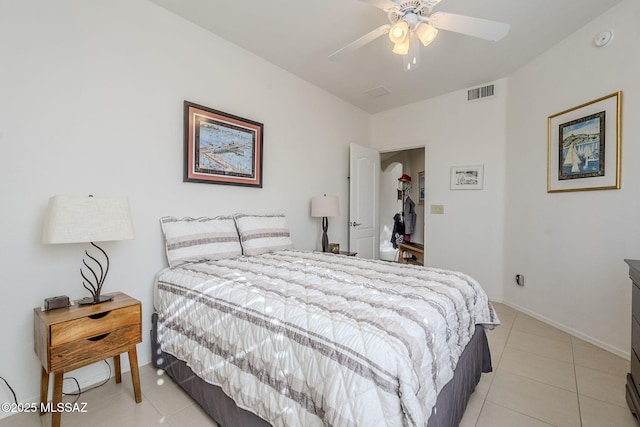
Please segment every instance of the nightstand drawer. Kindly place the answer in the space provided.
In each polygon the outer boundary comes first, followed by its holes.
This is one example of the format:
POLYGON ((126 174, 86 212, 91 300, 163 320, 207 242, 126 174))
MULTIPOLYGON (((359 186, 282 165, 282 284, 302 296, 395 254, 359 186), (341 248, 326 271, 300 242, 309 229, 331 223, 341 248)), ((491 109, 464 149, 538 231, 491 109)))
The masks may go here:
POLYGON ((140 304, 113 310, 68 321, 51 325, 50 345, 53 347, 86 339, 93 337, 127 326, 141 323, 141 317, 140 304))
POLYGON ((51 365, 50 370, 54 372, 60 370, 69 371, 92 362, 102 360, 108 357, 127 351, 126 348, 141 342, 141 324, 137 324, 128 326, 89 337, 60 345, 51 347, 51 365))

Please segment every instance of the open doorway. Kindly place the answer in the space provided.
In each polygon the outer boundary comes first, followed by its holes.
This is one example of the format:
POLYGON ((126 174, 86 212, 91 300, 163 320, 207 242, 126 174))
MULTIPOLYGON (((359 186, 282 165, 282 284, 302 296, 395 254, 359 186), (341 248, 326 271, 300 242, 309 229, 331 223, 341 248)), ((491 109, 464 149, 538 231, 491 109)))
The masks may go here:
POLYGON ((386 260, 397 260, 397 251, 391 244, 392 235, 394 228, 394 216, 404 211, 405 198, 409 197, 414 204, 415 212, 415 222, 411 234, 406 237, 410 242, 425 245, 425 213, 424 209, 425 191, 425 147, 381 153, 381 173, 380 177, 379 212, 381 236, 380 241, 380 258, 386 260), (399 178, 405 174, 411 178, 410 187, 404 194, 398 190, 399 178))

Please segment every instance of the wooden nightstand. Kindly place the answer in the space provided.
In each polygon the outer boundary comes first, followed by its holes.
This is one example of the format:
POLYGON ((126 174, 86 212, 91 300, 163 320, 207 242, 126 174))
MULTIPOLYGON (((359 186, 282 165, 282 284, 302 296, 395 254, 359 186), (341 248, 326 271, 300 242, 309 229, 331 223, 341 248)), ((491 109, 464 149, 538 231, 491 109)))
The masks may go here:
MULTIPOLYGON (((49 374, 54 373, 53 406, 55 409, 62 398, 62 386, 64 373, 98 361, 114 357, 116 383, 121 383, 120 354, 128 352, 135 398, 136 403, 142 402, 137 358, 136 345, 142 341, 141 302, 122 293, 112 293, 114 300, 94 305, 73 306, 66 308, 44 311, 39 307, 34 309, 34 349, 42 364, 40 399, 41 403, 46 403, 48 398, 49 374)), ((61 412, 53 411, 52 416, 52 427, 60 427, 61 412)))

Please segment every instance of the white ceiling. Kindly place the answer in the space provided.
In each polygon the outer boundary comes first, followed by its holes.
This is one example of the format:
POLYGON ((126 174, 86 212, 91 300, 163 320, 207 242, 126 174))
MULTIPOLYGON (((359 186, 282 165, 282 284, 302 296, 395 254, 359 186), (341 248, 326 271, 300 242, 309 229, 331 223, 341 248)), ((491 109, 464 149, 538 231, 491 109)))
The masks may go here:
MULTIPOLYGON (((403 58, 391 52, 392 44, 386 35, 336 61, 327 60, 330 54, 375 28, 388 22, 385 12, 358 0, 150 0, 155 3, 286 70, 371 113, 379 112, 453 91, 482 84, 507 76, 617 3, 622 0, 443 0, 433 10, 460 14, 512 24, 509 34, 501 41, 491 42, 442 30, 431 46, 421 47, 421 66, 409 72, 403 71, 403 58), (376 98, 369 97, 365 92, 381 85, 392 93, 376 98)), ((593 43, 591 38, 584 43, 593 43)))

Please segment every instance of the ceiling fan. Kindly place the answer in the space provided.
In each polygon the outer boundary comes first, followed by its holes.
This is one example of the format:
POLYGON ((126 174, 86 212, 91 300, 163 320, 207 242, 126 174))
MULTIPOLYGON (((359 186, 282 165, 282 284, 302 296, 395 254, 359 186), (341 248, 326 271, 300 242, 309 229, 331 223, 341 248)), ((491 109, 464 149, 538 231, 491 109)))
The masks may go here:
POLYGON ((390 39, 394 44, 392 52, 404 56, 404 67, 407 71, 415 68, 419 65, 420 57, 420 43, 425 46, 429 45, 438 35, 438 30, 444 30, 459 33, 492 41, 497 41, 505 37, 510 28, 509 24, 445 12, 432 12, 433 7, 442 0, 360 0, 387 12, 389 23, 379 27, 352 42, 330 55, 328 59, 335 60, 371 42, 384 34, 388 34, 390 39))

